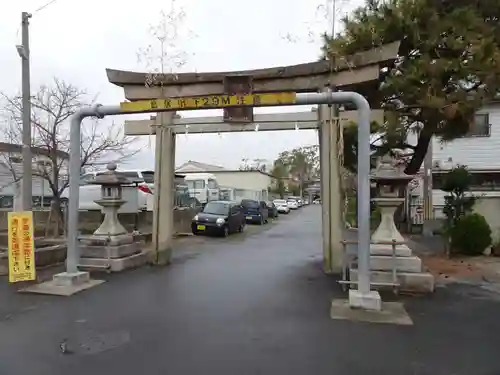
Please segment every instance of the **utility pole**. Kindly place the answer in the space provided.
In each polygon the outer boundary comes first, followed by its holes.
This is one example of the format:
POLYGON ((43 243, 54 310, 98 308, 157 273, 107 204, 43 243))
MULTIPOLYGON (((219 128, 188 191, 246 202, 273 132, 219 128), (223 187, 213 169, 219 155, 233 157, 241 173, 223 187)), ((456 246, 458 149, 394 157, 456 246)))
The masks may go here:
POLYGON ((32 170, 31 135, 31 101, 30 78, 30 58, 29 35, 29 20, 32 15, 26 12, 22 12, 22 45, 17 45, 16 47, 22 62, 22 145, 23 143, 22 152, 23 167, 22 180, 22 211, 31 211, 32 207, 32 170))
POLYGON ((336 16, 336 0, 332 0, 332 13, 331 36, 333 40, 335 37, 336 16))

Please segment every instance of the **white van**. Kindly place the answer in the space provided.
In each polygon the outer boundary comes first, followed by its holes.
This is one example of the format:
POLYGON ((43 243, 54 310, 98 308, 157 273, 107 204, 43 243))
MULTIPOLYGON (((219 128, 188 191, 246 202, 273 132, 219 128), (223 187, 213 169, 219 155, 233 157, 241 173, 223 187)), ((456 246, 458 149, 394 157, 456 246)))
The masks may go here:
POLYGON ((190 173, 186 174, 184 180, 188 188, 190 196, 195 198, 203 205, 211 201, 220 200, 220 188, 217 182, 215 175, 208 173, 190 173))
MULTIPOLYGON (((120 213, 125 212, 135 212, 143 210, 152 210, 153 201, 154 179, 154 171, 150 170, 138 170, 130 169, 128 170, 116 170, 117 173, 126 177, 132 182, 131 186, 124 187, 122 191, 123 198, 126 202, 119 210, 120 213)), ((95 172, 90 172, 83 175, 80 180, 79 207, 80 210, 97 210, 102 208, 95 201, 101 198, 101 185, 92 184, 96 177, 106 171, 99 171, 95 172)), ((66 189, 66 194, 70 189, 66 189)))

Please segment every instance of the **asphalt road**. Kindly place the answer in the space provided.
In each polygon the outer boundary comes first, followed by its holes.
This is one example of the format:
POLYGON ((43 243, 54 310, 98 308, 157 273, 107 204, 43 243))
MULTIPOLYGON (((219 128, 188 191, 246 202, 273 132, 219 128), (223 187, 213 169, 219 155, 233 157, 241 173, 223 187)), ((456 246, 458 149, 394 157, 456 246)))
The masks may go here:
POLYGON ((184 240, 170 268, 146 268, 112 276, 105 284, 69 298, 16 295, 7 300, 0 298, 4 305, 0 311, 0 375, 11 375, 166 374, 215 374, 220 375, 253 374, 426 375, 500 375, 500 363, 497 359, 500 346, 500 294, 475 285, 452 285, 438 290, 433 296, 407 299, 405 303, 415 326, 399 326, 331 320, 328 315, 331 298, 342 296, 336 281, 321 273, 320 208, 311 206, 262 228, 253 228, 242 236, 235 235, 227 240, 215 238, 184 240), (66 341, 67 354, 62 354, 59 343, 66 341))

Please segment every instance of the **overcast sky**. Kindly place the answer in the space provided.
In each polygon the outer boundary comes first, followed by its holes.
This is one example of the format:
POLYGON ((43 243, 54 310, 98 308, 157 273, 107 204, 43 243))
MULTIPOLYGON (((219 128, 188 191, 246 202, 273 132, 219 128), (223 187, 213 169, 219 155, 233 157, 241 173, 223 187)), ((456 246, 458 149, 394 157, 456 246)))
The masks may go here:
MULTIPOLYGON (((12 94, 20 90, 20 60, 15 47, 21 40, 20 23, 22 11, 32 12, 31 27, 31 68, 33 89, 56 76, 98 95, 101 104, 116 104, 124 100, 123 91, 107 82, 105 68, 144 71, 159 67, 159 62, 138 61, 137 53, 151 44, 157 52, 159 43, 149 31, 150 27, 158 25, 161 21, 160 12, 170 10, 169 0, 142 0, 134 3, 115 0, 57 0, 38 12, 34 11, 51 0, 4 0, 0 17, 0 90, 12 94)), ((225 0, 177 0, 178 8, 182 8, 186 14, 184 21, 178 28, 179 34, 177 45, 172 51, 187 53, 187 62, 180 71, 219 71, 261 68, 315 61, 320 55, 320 32, 331 29, 331 14, 325 17, 327 8, 331 10, 331 0, 255 0, 251 1, 225 0)), ((279 152, 299 146, 318 143, 315 131, 232 133, 234 134, 178 135, 176 162, 177 166, 188 160, 202 161, 237 168, 242 158, 273 160, 279 152)), ((134 167, 152 168, 154 164, 154 140, 146 136, 140 139, 143 150, 134 160, 134 167)), ((338 2, 337 19, 361 1, 338 2)), ((207 115, 203 110, 183 116, 207 115)), ((113 117, 118 124, 123 123, 125 116, 113 117)), ((302 107, 280 109, 289 111, 309 109, 302 107)), ((265 110, 276 112, 277 108, 265 110)), ((210 115, 219 113, 211 110, 210 115)))

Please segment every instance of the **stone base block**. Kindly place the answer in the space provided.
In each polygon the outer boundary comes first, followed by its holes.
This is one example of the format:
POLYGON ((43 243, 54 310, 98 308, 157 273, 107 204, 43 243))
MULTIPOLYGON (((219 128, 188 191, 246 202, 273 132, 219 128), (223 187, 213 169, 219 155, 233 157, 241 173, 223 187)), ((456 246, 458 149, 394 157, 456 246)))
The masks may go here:
POLYGON ((351 308, 348 300, 333 299, 331 304, 330 317, 337 320, 347 320, 355 322, 380 323, 402 325, 412 325, 413 323, 410 317, 407 313, 402 303, 398 302, 384 302, 382 305, 382 310, 375 310, 355 309, 351 308))
POLYGON ((130 256, 141 252, 142 245, 138 242, 135 242, 126 244, 102 246, 86 245, 79 245, 80 253, 82 258, 121 258, 130 256))
MULTIPOLYGON (((398 272, 396 275, 399 290, 405 292, 432 293, 435 288, 435 280, 432 274, 423 272, 421 273, 398 272)), ((392 272, 388 271, 371 271, 371 281, 375 283, 393 283, 392 272)), ((358 273, 357 269, 350 269, 350 281, 358 281, 358 273)), ((374 288, 381 290, 386 289, 392 289, 392 286, 374 286, 374 288)))
POLYGON ((80 261, 79 267, 86 269, 93 270, 107 270, 113 272, 119 272, 124 270, 138 267, 143 265, 147 263, 149 254, 146 250, 141 252, 127 257, 111 259, 101 258, 81 258, 80 261))
POLYGON ((99 235, 90 235, 80 236, 79 239, 80 243, 84 245, 97 246, 114 246, 133 243, 135 241, 134 236, 130 233, 124 233, 126 234, 115 235, 117 236, 99 235))
POLYGON ((369 310, 374 311, 378 311, 382 310, 382 301, 380 296, 377 291, 370 291, 367 293, 363 293, 358 290, 350 289, 349 292, 349 304, 350 308, 357 309, 369 310))
POLYGON ((370 269, 378 271, 392 271, 394 262, 395 262, 397 271, 402 272, 409 272, 420 273, 422 270, 422 264, 421 259, 415 256, 403 257, 396 256, 394 260, 391 256, 370 256, 370 269))
MULTIPOLYGON (((391 245, 381 244, 370 244, 370 251, 371 255, 392 256, 393 250, 391 245)), ((411 249, 405 245, 397 245, 395 248, 396 256, 403 257, 411 257, 412 253, 411 249)))
POLYGON ((53 281, 55 285, 60 286, 72 286, 84 284, 90 280, 90 276, 88 272, 77 272, 73 273, 63 272, 53 276, 53 281))
POLYGON ((62 296, 70 296, 74 294, 91 288, 100 284, 104 283, 104 280, 87 279, 87 281, 82 283, 63 285, 61 285, 61 279, 55 281, 54 279, 49 281, 38 284, 32 285, 20 290, 20 292, 62 296))

